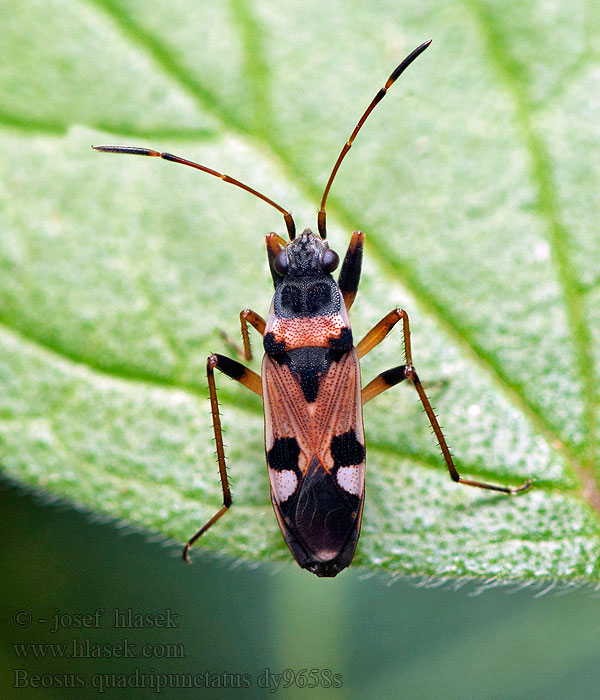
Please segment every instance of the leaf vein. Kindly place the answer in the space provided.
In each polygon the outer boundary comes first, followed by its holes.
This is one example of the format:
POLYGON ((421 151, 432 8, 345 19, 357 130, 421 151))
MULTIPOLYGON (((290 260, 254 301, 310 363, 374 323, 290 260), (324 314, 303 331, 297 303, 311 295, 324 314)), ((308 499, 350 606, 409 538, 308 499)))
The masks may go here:
POLYGON ((593 473, 597 448, 597 405, 595 389, 598 379, 595 367, 591 331, 586 321, 579 291, 581 287, 570 254, 573 244, 570 233, 562 221, 557 206, 557 190, 550 156, 542 139, 536 131, 532 119, 532 101, 518 77, 514 75, 511 66, 510 52, 503 37, 486 10, 478 0, 464 0, 465 5, 477 22, 485 41, 490 59, 500 80, 514 104, 517 123, 530 158, 533 179, 538 188, 538 210, 546 221, 548 241, 551 248, 566 309, 577 369, 580 377, 586 439, 583 445, 574 446, 573 451, 580 457, 572 463, 582 483, 584 497, 600 514, 600 492, 593 473))

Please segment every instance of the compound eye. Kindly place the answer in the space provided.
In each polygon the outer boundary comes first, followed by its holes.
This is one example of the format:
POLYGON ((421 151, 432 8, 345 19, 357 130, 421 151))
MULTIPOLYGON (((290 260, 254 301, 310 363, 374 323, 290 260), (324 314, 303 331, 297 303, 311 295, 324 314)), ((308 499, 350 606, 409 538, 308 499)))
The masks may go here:
POLYGON ((328 248, 324 252, 322 258, 322 265, 323 269, 327 272, 332 272, 338 267, 339 261, 339 257, 337 253, 333 250, 328 248))
POLYGON ((277 255, 274 260, 273 264, 276 272, 282 276, 286 276, 288 269, 288 259, 286 251, 282 249, 277 255))

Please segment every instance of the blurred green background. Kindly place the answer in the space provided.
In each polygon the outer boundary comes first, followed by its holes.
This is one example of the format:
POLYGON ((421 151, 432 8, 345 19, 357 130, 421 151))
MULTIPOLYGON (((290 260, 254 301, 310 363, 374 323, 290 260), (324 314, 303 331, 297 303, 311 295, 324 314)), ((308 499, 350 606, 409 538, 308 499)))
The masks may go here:
POLYGON ((89 517, 66 508, 45 505, 17 490, 0 492, 2 524, 0 605, 3 629, 0 643, 2 698, 193 698, 276 697, 354 698, 563 700, 596 698, 600 676, 598 661, 599 594, 591 588, 576 590, 545 584, 522 589, 518 584, 505 588, 464 581, 458 591, 456 579, 441 585, 423 580, 393 580, 385 574, 367 577, 355 567, 330 580, 319 580, 290 563, 253 567, 196 551, 192 567, 179 561, 179 550, 150 543, 148 537, 92 522, 89 517), (185 658, 53 660, 17 658, 14 644, 72 644, 73 637, 94 644, 117 645, 127 638, 137 654, 145 644, 159 645, 157 655, 169 644, 181 645, 185 658), (139 688, 93 693, 93 677, 121 674, 133 679, 136 669, 153 675, 208 674, 215 684, 225 674, 249 674, 251 688, 153 691, 139 688), (273 694, 257 685, 266 668, 275 673, 314 669, 342 677, 340 688, 285 688, 285 677, 273 694), (86 690, 11 689, 14 668, 33 674, 82 673, 86 690), (175 629, 122 630, 111 627, 114 608, 158 616, 170 607, 179 627, 175 629), (99 607, 106 610, 100 629, 64 629, 50 633, 54 614, 94 613, 99 607), (11 620, 16 611, 30 611, 34 621, 28 628, 18 628, 11 620), (35 623, 38 618, 49 619, 48 624, 35 623))
MULTIPOLYGON (((599 406, 600 110, 598 96, 600 10, 592 3, 458 1, 378 2, 143 2, 139 0, 25 0, 0 3, 4 61, 0 65, 0 465, 5 478, 111 519, 103 526, 72 510, 42 506, 18 488, 2 491, 2 680, 8 697, 66 697, 66 689, 12 689, 11 669, 18 668, 14 643, 65 641, 39 623, 20 629, 12 622, 15 610, 30 610, 36 620, 58 610, 76 613, 119 607, 155 614, 167 607, 179 614, 179 629, 131 632, 134 643, 182 643, 186 659, 150 659, 156 672, 248 673, 254 682, 263 670, 327 670, 342 676, 343 688, 311 690, 313 695, 396 697, 593 697, 598 685, 598 613, 594 589, 600 578, 599 406), (336 156, 365 106, 403 56, 428 37, 435 40, 373 113, 338 175, 328 203, 329 241, 342 254, 352 228, 368 234, 363 281, 351 318, 358 338, 397 303, 410 312, 415 365, 430 389, 461 473, 509 485, 537 477, 535 490, 514 500, 452 485, 413 391, 402 386, 370 403, 365 411, 369 461, 364 526, 354 566, 332 581, 320 581, 295 567, 279 533, 269 501, 259 400, 223 379, 219 384, 235 507, 198 545, 193 568, 186 568, 142 534, 119 538, 113 522, 131 524, 172 541, 183 541, 218 508, 221 500, 205 386, 205 355, 223 348, 220 330, 236 336, 238 312, 248 306, 266 315, 271 291, 261 237, 284 226, 276 210, 214 179, 159 161, 95 154, 92 142, 135 143, 175 152, 238 177, 293 210, 298 227, 314 226, 320 195, 336 156)), ((363 360, 364 380, 400 362, 399 339, 393 336, 363 360)), ((67 664, 85 674, 134 671, 138 664, 107 658, 67 664)), ((104 624, 89 640, 112 645, 124 635, 104 624)), ((62 663, 41 659, 21 663, 31 673, 54 672, 62 663)), ((235 692, 265 697, 257 686, 235 692)), ((284 698, 308 691, 278 688, 284 698)))

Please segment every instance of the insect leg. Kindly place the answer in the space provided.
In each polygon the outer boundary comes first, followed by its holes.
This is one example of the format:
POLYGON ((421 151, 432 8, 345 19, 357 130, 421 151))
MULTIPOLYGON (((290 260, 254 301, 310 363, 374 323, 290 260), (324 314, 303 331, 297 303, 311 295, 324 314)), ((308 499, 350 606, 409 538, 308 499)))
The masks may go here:
POLYGON ((363 404, 392 386, 406 379, 410 379, 414 385, 435 434, 451 477, 453 481, 466 485, 511 494, 517 494, 525 491, 530 487, 532 482, 528 480, 519 487, 507 487, 466 479, 460 476, 456 468, 448 446, 436 416, 420 380, 412 363, 412 356, 410 344, 410 333, 408 316, 404 310, 396 308, 374 327, 356 347, 360 358, 383 340, 398 320, 402 317, 406 360, 407 364, 392 369, 382 373, 363 388, 363 404))
POLYGON ((409 328, 408 317, 405 311, 399 307, 397 307, 390 312, 373 327, 358 344, 356 347, 359 359, 363 357, 375 347, 381 343, 390 332, 398 321, 402 318, 405 346, 405 354, 407 363, 412 365, 412 358, 410 340, 410 332, 409 328))
POLYGON ((354 301, 358 289, 361 271, 364 242, 364 233, 355 230, 352 235, 350 243, 344 259, 338 280, 338 284, 343 296, 344 302, 347 310, 349 311, 354 301))
POLYGON ((236 341, 231 338, 225 331, 220 330, 219 334, 227 347, 239 357, 249 361, 252 359, 252 354, 250 341, 248 331, 248 322, 263 336, 266 322, 260 315, 250 309, 245 309, 240 313, 241 333, 244 347, 240 347, 236 341))
POLYGON ((223 495, 223 505, 196 533, 185 545, 183 551, 183 558, 186 562, 190 562, 189 551, 194 542, 216 522, 231 506, 232 501, 226 468, 226 462, 223 443, 214 372, 215 367, 233 379, 238 381, 262 397, 261 379, 256 373, 234 360, 220 354, 211 354, 207 360, 207 374, 212 418, 220 477, 223 495))
POLYGON ((405 371, 407 366, 403 365, 384 372, 380 374, 362 389, 362 403, 363 405, 381 393, 401 382, 407 378, 405 371))
POLYGON ((244 356, 247 361, 252 360, 252 354, 248 330, 248 324, 252 325, 262 337, 264 333, 266 325, 266 321, 257 313, 250 309, 245 309, 240 313, 241 331, 244 347, 244 356))

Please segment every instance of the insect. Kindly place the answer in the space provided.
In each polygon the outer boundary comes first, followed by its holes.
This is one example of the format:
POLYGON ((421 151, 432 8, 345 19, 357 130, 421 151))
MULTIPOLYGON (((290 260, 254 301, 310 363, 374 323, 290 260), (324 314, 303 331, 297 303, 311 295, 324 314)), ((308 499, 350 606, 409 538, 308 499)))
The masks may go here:
POLYGON ((384 316, 355 347, 348 314, 358 291, 365 235, 357 230, 353 233, 336 283, 331 273, 339 266, 339 256, 326 242, 326 200, 336 173, 367 117, 406 68, 432 43, 430 39, 411 52, 396 68, 361 117, 337 159, 323 194, 317 221, 318 235, 307 228, 298 236, 291 213, 260 192, 235 179, 197 163, 170 154, 133 146, 93 146, 98 151, 150 156, 193 167, 243 189, 276 208, 284 216, 289 242, 273 232, 266 236, 267 257, 275 291, 267 319, 247 308, 240 315, 244 355, 250 361, 249 324, 262 336, 264 349, 261 376, 236 360, 220 354, 211 354, 207 360, 207 377, 223 499, 223 505, 184 546, 183 557, 189 561, 189 548, 233 505, 227 473, 214 372, 215 368, 260 396, 263 400, 266 456, 273 506, 285 541, 299 566, 322 577, 333 577, 352 562, 360 532, 365 491, 365 442, 361 405, 408 378, 414 385, 437 439, 452 480, 470 486, 512 494, 522 493, 532 485, 530 480, 514 488, 465 479, 459 475, 437 419, 413 365, 410 338, 409 317, 399 306, 384 316), (396 324, 402 322, 405 363, 381 373, 361 389, 360 359, 385 339, 396 324))

